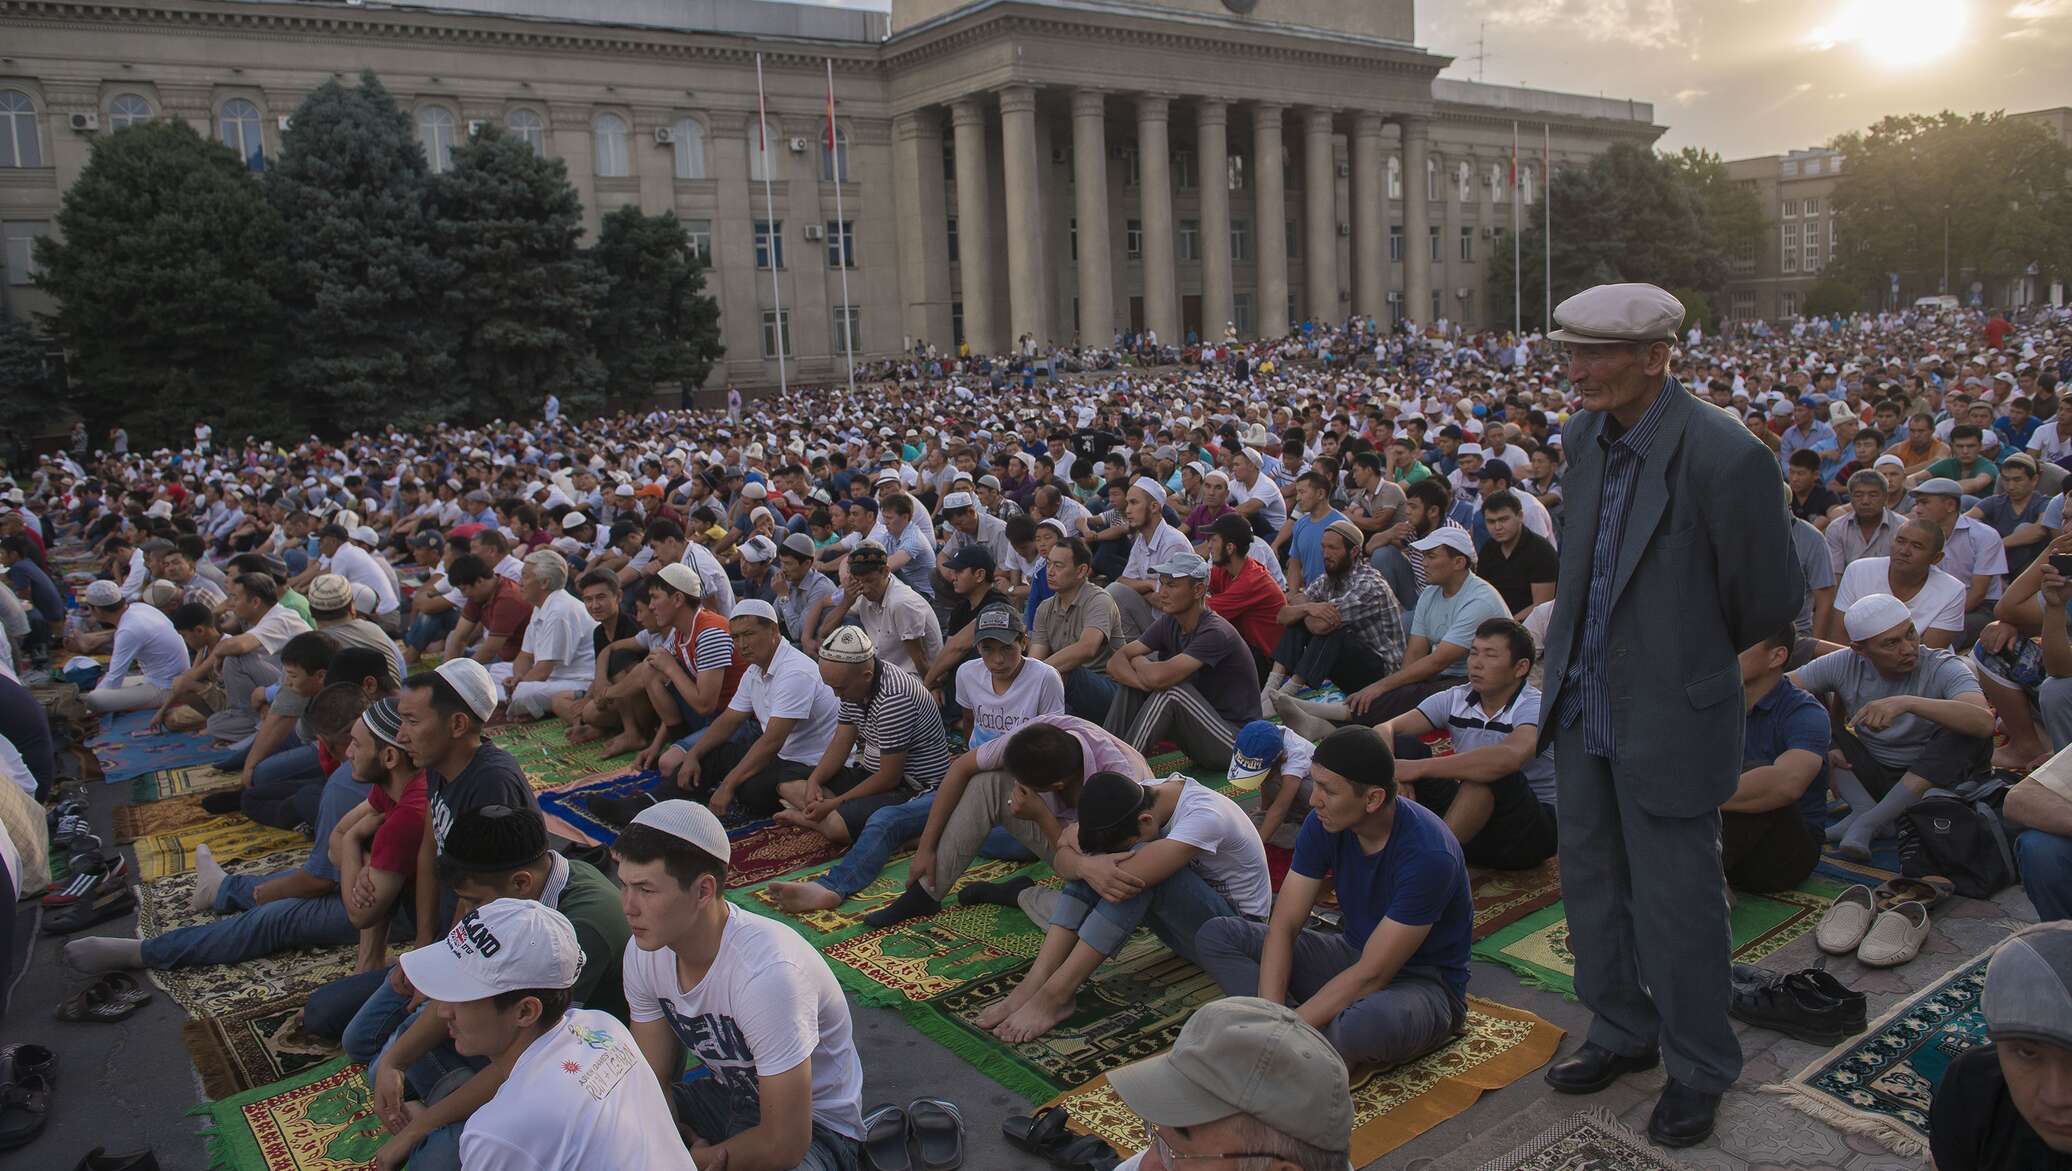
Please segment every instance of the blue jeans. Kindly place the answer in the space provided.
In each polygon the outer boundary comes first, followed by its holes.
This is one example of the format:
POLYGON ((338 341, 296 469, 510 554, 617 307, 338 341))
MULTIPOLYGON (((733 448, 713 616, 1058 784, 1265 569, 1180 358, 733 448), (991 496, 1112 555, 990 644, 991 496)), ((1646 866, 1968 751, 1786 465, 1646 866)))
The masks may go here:
POLYGON ((437 643, 441 643, 456 628, 459 617, 459 609, 449 609, 435 614, 420 614, 412 619, 405 632, 405 642, 420 653, 437 643))
MULTIPOLYGON (((834 868, 814 881, 846 898, 859 892, 876 879, 897 849, 920 836, 926 825, 937 793, 931 790, 904 803, 883 808, 872 814, 856 839, 834 868)), ((980 852, 985 857, 1018 861, 1034 861, 1034 855, 1002 827, 995 827, 983 842, 980 852)))
POLYGON ((1114 956, 1136 928, 1148 919, 1155 935, 1183 959, 1198 964, 1195 935, 1211 919, 1236 915, 1236 910, 1191 867, 1183 867, 1160 884, 1120 903, 1103 900, 1086 882, 1075 880, 1064 885, 1050 915, 1050 925, 1076 931, 1081 941, 1104 956, 1114 956))
POLYGON ((304 1012, 304 1029, 314 1035, 329 1038, 340 1038, 348 1031, 361 1008, 368 1002, 377 987, 385 983, 387 972, 383 970, 346 976, 319 987, 310 994, 304 1012))
POLYGON ((2026 830, 2017 839, 2015 845, 2022 883, 2035 907, 2039 921, 2061 920, 2072 916, 2072 839, 2038 830, 2026 830))
POLYGON ((291 898, 253 905, 251 891, 266 879, 249 876, 229 876, 216 896, 215 907, 219 913, 231 912, 225 919, 180 928, 142 941, 142 960, 146 967, 159 970, 200 965, 234 963, 290 950, 351 944, 359 938, 349 919, 342 899, 335 895, 318 898, 291 898))
POLYGON ((316 747, 309 745, 296 745, 269 756, 253 767, 252 786, 271 785, 306 779, 323 779, 316 747))
POLYGON ((1113 700, 1116 684, 1108 675, 1080 665, 1063 674, 1064 695, 1067 713, 1082 719, 1097 723, 1104 720, 1113 700))
MULTIPOLYGON (((407 1028, 425 1008, 409 1009, 408 999, 396 993, 383 973, 365 974, 348 979, 364 979, 366 974, 384 977, 340 1036, 341 1047, 354 1060, 372 1067, 386 1053, 394 1038, 407 1028)), ((443 1041, 404 1072, 409 1093, 423 1100, 448 1077, 462 1071, 477 1071, 487 1065, 486 1058, 465 1058, 455 1051, 450 1041, 443 1041)))
MULTIPOLYGON (((759 1124, 759 1098, 737 1098, 709 1075, 678 1082, 671 1089, 679 1120, 706 1143, 719 1143, 748 1130, 759 1124)), ((795 1171, 859 1171, 862 1165, 860 1143, 832 1131, 816 1120, 811 1127, 811 1142, 805 1157, 796 1166, 795 1171)), ((417 1171, 419 1164, 413 1159, 411 1169, 417 1171)))

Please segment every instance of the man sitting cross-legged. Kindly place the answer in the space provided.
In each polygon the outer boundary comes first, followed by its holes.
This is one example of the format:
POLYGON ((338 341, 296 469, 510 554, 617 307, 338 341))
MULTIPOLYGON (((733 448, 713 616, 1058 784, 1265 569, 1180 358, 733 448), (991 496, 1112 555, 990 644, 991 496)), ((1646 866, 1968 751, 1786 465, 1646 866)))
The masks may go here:
POLYGON ((728 619, 703 603, 703 583, 693 567, 679 562, 667 565, 648 581, 648 609, 666 633, 666 640, 651 647, 644 665, 648 703, 661 722, 651 743, 634 761, 637 769, 657 768, 669 773, 680 753, 671 754, 672 740, 678 749, 688 748, 691 739, 725 714, 747 666, 735 649, 728 619))
POLYGON ((1226 762, 1239 729, 1258 711, 1259 684, 1251 653, 1233 625, 1207 607, 1209 562, 1192 552, 1181 551, 1149 567, 1157 582, 1155 599, 1162 613, 1139 637, 1125 644, 1108 663, 1108 674, 1118 685, 1105 724, 1124 731, 1128 742, 1142 753, 1163 739, 1172 739, 1197 764, 1210 769, 1226 762))
POLYGON ((1730 888, 1755 893, 1768 893, 1793 888, 1809 876, 1818 862, 1826 817, 1828 757, 1831 740, 1829 717, 1822 703, 1785 677, 1785 667, 1796 646, 1796 630, 1787 626, 1738 655, 1747 709, 1742 769, 1735 794, 1721 806, 1721 851, 1723 868, 1730 888))
MULTIPOLYGON (((570 743, 582 743, 601 738, 606 730, 625 726, 618 698, 611 695, 614 684, 625 684, 632 668, 643 660, 648 649, 640 640, 642 624, 621 609, 621 591, 615 574, 607 570, 591 569, 577 582, 583 607, 595 624, 591 637, 595 669, 588 688, 582 692, 563 692, 552 696, 549 705, 551 713, 569 722, 568 736, 570 743)), ((651 718, 652 711, 644 704, 624 714, 642 713, 651 718)), ((637 583, 635 593, 644 593, 648 578, 637 583)))
POLYGON ((1332 521, 1320 538, 1322 572, 1313 576, 1304 591, 1281 608, 1276 619, 1284 629, 1274 653, 1274 665, 1266 683, 1266 715, 1272 717, 1272 695, 1281 692, 1296 693, 1329 680, 1344 693, 1353 694, 1402 667, 1406 641, 1405 624, 1392 590, 1361 552, 1361 531, 1349 520, 1332 521))
POLYGON ((1080 794, 1075 844, 1087 864, 1085 876, 1067 883, 1052 906, 1043 946, 1013 994, 980 1015, 976 1023, 1012 1044, 1035 1039, 1072 1016, 1075 994, 1102 962, 1116 954, 1140 925, 1146 925, 1181 958, 1196 963, 1196 934, 1205 922, 1232 915, 1263 922, 1271 908, 1272 892, 1263 843, 1244 811, 1232 800, 1181 774, 1150 786, 1110 771, 1087 777, 1080 794))
POLYGON ((1397 755, 1395 779, 1414 800, 1442 816, 1470 865, 1506 870, 1530 869, 1554 855, 1557 845, 1554 803, 1554 768, 1551 752, 1539 748, 1540 692, 1526 681, 1535 660, 1534 638, 1522 625, 1510 618, 1492 618, 1477 627, 1467 657, 1467 682, 1426 698, 1417 708, 1382 727, 1397 755), (1435 757, 1419 737, 1439 729, 1451 734, 1453 753, 1435 757))
POLYGON ((1349 1066, 1401 1064, 1444 1044, 1464 1023, 1474 911, 1460 845, 1437 815, 1396 795, 1393 758, 1386 738, 1370 728, 1344 728, 1318 743, 1311 765, 1315 785, 1311 806, 1268 925, 1232 916, 1211 921, 1196 936, 1201 965, 1227 994, 1284 1002, 1294 996, 1301 1017, 1328 1038, 1349 1066), (1342 915, 1342 934, 1304 929, 1327 876, 1334 879, 1342 915))

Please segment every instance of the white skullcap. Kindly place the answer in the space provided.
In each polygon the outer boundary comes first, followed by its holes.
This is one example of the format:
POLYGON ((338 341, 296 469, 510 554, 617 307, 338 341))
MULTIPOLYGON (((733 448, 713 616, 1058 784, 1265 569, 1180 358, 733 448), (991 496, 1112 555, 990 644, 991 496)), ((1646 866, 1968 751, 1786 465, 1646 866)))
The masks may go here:
POLYGON ((1875 636, 1911 619, 1911 613, 1906 604, 1889 594, 1877 593, 1858 598, 1845 614, 1845 630, 1851 641, 1859 641, 1875 636))
POLYGON ((1133 482, 1132 487, 1142 491, 1159 505, 1166 503, 1167 495, 1165 488, 1153 479, 1147 476, 1141 476, 1133 482))

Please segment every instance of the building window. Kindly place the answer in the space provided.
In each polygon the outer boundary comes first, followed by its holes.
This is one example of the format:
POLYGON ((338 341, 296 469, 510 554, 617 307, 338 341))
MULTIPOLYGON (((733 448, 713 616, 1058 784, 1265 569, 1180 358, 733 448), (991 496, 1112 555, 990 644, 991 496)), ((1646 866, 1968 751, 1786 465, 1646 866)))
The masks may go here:
POLYGON ((949 216, 947 220, 947 262, 954 264, 959 261, 960 255, 958 228, 958 219, 954 216, 949 216))
POLYGON ((1232 315, 1231 324, 1240 336, 1249 336, 1253 330, 1253 295, 1248 292, 1233 292, 1232 297, 1232 315))
POLYGON ((48 223, 43 221, 16 221, 0 224, 0 242, 4 242, 4 254, 0 254, 0 265, 4 265, 6 284, 14 286, 30 286, 42 270, 34 255, 35 241, 48 235, 48 223))
POLYGON ((792 339, 790 329, 790 310, 782 310, 764 310, 762 314, 762 354, 765 359, 776 358, 781 353, 785 358, 792 355, 792 339))
POLYGON ((1784 177, 1796 177, 1799 173, 1799 163, 1796 161, 1785 161, 1781 167, 1781 172, 1784 177))
POLYGON ((1491 165, 1488 176, 1491 202, 1495 204, 1508 202, 1509 196, 1508 188, 1509 184, 1505 164, 1497 163, 1491 165))
POLYGON ((1068 238, 1070 259, 1076 262, 1078 258, 1077 220, 1075 216, 1068 220, 1068 238))
POLYGON ((853 305, 837 305, 832 308, 833 347, 836 354, 846 354, 863 349, 860 328, 860 307, 853 305))
POLYGON ((820 139, 820 181, 826 183, 837 182, 837 168, 839 168, 839 182, 850 183, 850 141, 846 128, 837 124, 834 144, 831 148, 825 133, 820 139))
POLYGON ((1390 156, 1387 162, 1387 197, 1392 200, 1400 200, 1403 196, 1402 172, 1401 159, 1396 156, 1390 156))
POLYGON ((1473 262, 1473 245, 1475 229, 1471 226, 1462 226, 1459 231, 1459 260, 1463 262, 1473 262))
POLYGON ((1174 150, 1172 154, 1171 168, 1172 184, 1176 191, 1191 191, 1195 189, 1197 182, 1196 166, 1194 152, 1187 150, 1174 150))
POLYGON ((952 349, 960 352, 965 340, 964 311, 962 300, 951 303, 952 349))
POLYGON ((42 166, 39 135, 34 104, 27 94, 17 90, 0 90, 0 167, 29 168, 42 166))
POLYGON ((1228 190, 1235 192, 1245 190, 1245 156, 1232 152, 1227 159, 1227 166, 1228 190))
POLYGON ((1442 309, 1442 291, 1436 287, 1431 290, 1430 301, 1431 316, 1429 320, 1435 323, 1444 316, 1442 309))
POLYGON ((595 176, 600 177, 624 177, 630 174, 626 122, 616 114, 605 112, 594 116, 592 129, 593 135, 595 176))
POLYGON ((1126 220, 1125 233, 1126 259, 1141 259, 1143 244, 1143 234, 1142 221, 1135 219, 1126 220))
POLYGON ((1138 172, 1139 152, 1133 144, 1122 148, 1121 165, 1124 189, 1134 189, 1138 186, 1138 172))
POLYGON ((783 144, 780 127, 776 120, 765 117, 748 125, 749 178, 753 181, 776 180, 783 176, 771 171, 773 164, 770 158, 772 149, 781 149, 783 144))
POLYGON ((1199 221, 1189 219, 1179 221, 1177 252, 1177 260, 1192 261, 1201 259, 1199 240, 1200 232, 1199 221))
POLYGON ((1796 290, 1784 290, 1780 292, 1779 303, 1780 314, 1785 317, 1794 317, 1798 315, 1799 309, 1799 296, 1796 290))
POLYGON ((1403 258, 1403 229, 1401 225, 1391 225, 1389 232, 1388 249, 1388 257, 1391 262, 1401 262, 1403 258))
POLYGON ((1809 273, 1819 272, 1820 268, 1820 249, 1817 243, 1808 243, 1805 249, 1804 270, 1809 273))
POLYGON ((1297 220, 1292 219, 1284 221, 1284 227, 1286 254, 1290 259, 1299 259, 1301 255, 1300 250, 1300 238, 1297 220))
POLYGON ((237 153, 251 171, 263 171, 265 167, 264 144, 260 115, 256 105, 244 99, 232 99, 223 105, 218 116, 218 133, 220 141, 237 153))
POLYGON ((1251 260, 1250 238, 1251 228, 1249 220, 1232 218, 1230 230, 1230 249, 1233 262, 1243 263, 1251 260))
POLYGON ((1474 199, 1472 172, 1469 163, 1464 160, 1457 164, 1456 173, 1457 197, 1459 203, 1466 204, 1471 203, 1474 199))
POLYGON ((1757 253, 1755 241, 1750 240, 1738 247, 1730 262, 1735 271, 1745 273, 1752 273, 1755 269, 1757 261, 1757 253))
POLYGON ((1796 218, 1798 205, 1797 201, 1793 200, 1784 200, 1781 204, 1781 217, 1787 219, 1796 218))
POLYGON ((1529 165, 1522 170, 1522 187, 1521 196, 1523 204, 1530 206, 1536 202, 1538 173, 1536 167, 1529 165))
POLYGON ((456 126, 454 115, 443 106, 424 106, 418 113, 418 131, 432 173, 439 174, 451 169, 456 126))
POLYGON ((755 220, 753 226, 755 267, 760 270, 779 269, 784 268, 783 239, 783 221, 774 222, 767 220, 755 220))
POLYGON ((1438 189, 1438 173, 1437 160, 1428 156, 1426 171, 1427 201, 1435 201, 1439 198, 1438 189))
POLYGON ((943 177, 946 182, 955 182, 956 178, 954 140, 946 135, 943 140, 942 158, 943 164, 943 177))
POLYGON ((545 157, 545 122, 538 113, 527 109, 518 109, 510 112, 506 120, 507 129, 531 148, 536 157, 545 157))
POLYGON ((854 220, 826 221, 825 228, 827 246, 828 268, 856 268, 854 233, 854 220))
POLYGON ((1737 292, 1732 295, 1730 313, 1733 320, 1743 322, 1753 320, 1755 316, 1755 296, 1753 292, 1737 292))
POLYGON ((679 180, 701 180, 706 178, 705 137, 703 124, 695 119, 687 117, 678 120, 671 128, 672 147, 674 162, 674 177, 679 180))
POLYGON ((1812 197, 1804 200, 1802 209, 1805 216, 1809 217, 1818 216, 1821 211, 1821 199, 1817 197, 1812 197))
POLYGON ((112 130, 120 130, 132 125, 149 121, 153 116, 153 110, 147 99, 132 93, 125 93, 116 96, 110 104, 110 126, 112 130))
POLYGON ((1429 230, 1429 256, 1431 261, 1435 263, 1442 261, 1441 225, 1430 225, 1429 230))
POLYGON ((712 221, 708 219, 690 219, 683 222, 690 252, 707 266, 711 265, 712 255, 712 221))

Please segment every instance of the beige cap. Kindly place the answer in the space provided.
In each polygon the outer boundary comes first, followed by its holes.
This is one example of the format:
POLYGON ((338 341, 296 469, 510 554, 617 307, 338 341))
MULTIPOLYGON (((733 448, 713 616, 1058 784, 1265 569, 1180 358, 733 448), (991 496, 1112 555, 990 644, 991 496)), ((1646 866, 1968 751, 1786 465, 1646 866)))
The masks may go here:
POLYGON ((1187 1021, 1169 1052, 1109 1072, 1110 1084, 1133 1112, 1152 1124, 1176 1127, 1198 1126, 1238 1114, 1248 1114, 1274 1130, 1328 1152, 1349 1151, 1353 1114, 1346 1065, 1330 1043, 1290 1008, 1254 997, 1229 997, 1203 1006, 1187 1021))
POLYGON ((1591 344, 1633 343, 1660 340, 1673 340, 1685 316, 1685 308, 1677 298, 1655 285, 1636 283, 1599 285, 1567 298, 1556 307, 1553 318, 1559 327, 1547 335, 1551 341, 1591 344))
POLYGON ((678 593, 696 598, 702 598, 703 586, 702 580, 693 568, 681 562, 674 562, 662 568, 657 575, 665 584, 678 593))
POLYGON ((353 604, 354 598, 351 583, 341 575, 328 573, 320 575, 312 581, 306 595, 307 600, 312 609, 329 612, 343 610, 353 604))

